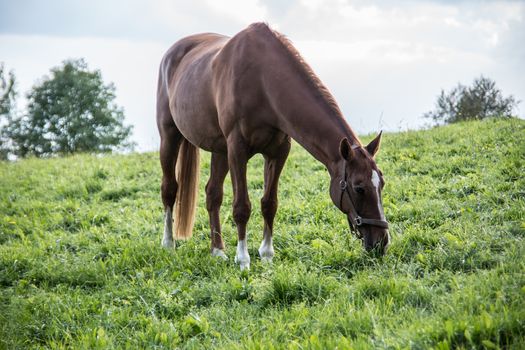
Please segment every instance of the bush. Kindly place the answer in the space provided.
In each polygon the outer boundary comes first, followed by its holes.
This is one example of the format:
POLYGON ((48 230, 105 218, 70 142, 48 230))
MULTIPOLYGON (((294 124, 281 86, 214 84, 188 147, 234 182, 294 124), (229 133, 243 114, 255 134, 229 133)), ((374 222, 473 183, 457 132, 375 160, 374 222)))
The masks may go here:
POLYGON ((481 76, 475 79, 472 86, 467 87, 460 84, 449 92, 442 91, 436 103, 436 110, 428 112, 424 114, 425 118, 433 119, 437 123, 451 123, 468 120, 479 120, 494 117, 513 117, 512 113, 519 103, 513 96, 503 97, 501 90, 496 87, 494 80, 481 76))

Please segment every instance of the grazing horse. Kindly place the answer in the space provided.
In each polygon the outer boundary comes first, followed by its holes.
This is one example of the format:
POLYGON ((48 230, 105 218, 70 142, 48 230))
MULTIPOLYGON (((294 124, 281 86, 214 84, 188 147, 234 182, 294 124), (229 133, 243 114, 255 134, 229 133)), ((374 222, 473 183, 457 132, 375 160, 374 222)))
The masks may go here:
POLYGON ((247 162, 256 152, 264 155, 264 194, 261 200, 261 207, 264 220, 263 239, 259 249, 261 259, 271 261, 274 255, 272 239, 273 223, 277 208, 278 180, 290 150, 291 138, 295 140, 326 167, 331 178, 330 195, 333 202, 347 216, 350 226, 363 241, 367 251, 376 248, 384 254, 390 240, 381 200, 381 192, 384 185, 383 177, 374 160, 380 144, 381 133, 365 147, 346 122, 333 97, 287 39, 263 23, 255 23, 232 37, 209 33, 189 36, 175 43, 165 54, 160 65, 157 95, 157 123, 160 135, 160 160, 163 174, 161 192, 165 212, 163 246, 174 247, 174 238, 187 238, 191 236, 195 213, 199 167, 199 148, 212 152, 210 176, 206 186, 206 203, 211 229, 211 255, 226 258, 220 225, 219 212, 223 197, 223 181, 230 171, 233 187, 233 217, 237 228, 238 240, 235 261, 243 269, 249 268, 250 260, 248 249, 246 228, 251 212, 246 176, 247 162))

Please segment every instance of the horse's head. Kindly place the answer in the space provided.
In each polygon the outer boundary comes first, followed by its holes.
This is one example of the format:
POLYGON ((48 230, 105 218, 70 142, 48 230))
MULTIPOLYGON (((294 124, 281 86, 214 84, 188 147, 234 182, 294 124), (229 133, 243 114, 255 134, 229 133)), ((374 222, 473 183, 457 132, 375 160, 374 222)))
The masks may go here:
POLYGON ((385 253, 390 241, 390 236, 388 230, 388 224, 385 217, 382 204, 381 193, 384 186, 384 181, 382 175, 375 162, 374 157, 379 149, 381 133, 365 147, 350 144, 346 137, 340 142, 340 154, 342 158, 339 171, 331 179, 330 194, 334 203, 347 217, 351 229, 355 230, 358 237, 362 238, 365 249, 369 251, 376 248, 381 254, 385 253))

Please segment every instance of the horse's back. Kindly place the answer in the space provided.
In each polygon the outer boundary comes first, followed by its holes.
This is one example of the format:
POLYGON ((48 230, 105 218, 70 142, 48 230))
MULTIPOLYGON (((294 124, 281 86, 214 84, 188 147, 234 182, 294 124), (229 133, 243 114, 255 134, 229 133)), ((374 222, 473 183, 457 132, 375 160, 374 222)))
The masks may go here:
POLYGON ((159 73, 164 80, 163 83, 168 84, 163 87, 168 88, 170 84, 176 76, 177 70, 179 70, 185 58, 187 59, 189 55, 200 54, 205 53, 211 49, 213 50, 216 46, 215 44, 226 41, 229 37, 213 33, 203 33, 189 36, 181 39, 176 42, 167 50, 162 59, 159 73))

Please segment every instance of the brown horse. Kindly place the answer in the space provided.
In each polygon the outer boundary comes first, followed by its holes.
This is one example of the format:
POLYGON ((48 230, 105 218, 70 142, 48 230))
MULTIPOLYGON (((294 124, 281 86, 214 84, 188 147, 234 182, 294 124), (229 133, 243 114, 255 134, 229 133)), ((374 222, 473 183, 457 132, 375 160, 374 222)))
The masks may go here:
POLYGON ((233 186, 233 216, 238 232, 238 241, 235 259, 242 269, 249 268, 250 258, 248 253, 246 228, 251 212, 246 176, 247 161, 256 153, 264 155, 264 194, 260 202, 264 221, 263 239, 259 251, 261 259, 271 261, 274 255, 272 240, 273 223, 277 208, 278 179, 290 149, 290 137, 294 139, 326 167, 331 177, 330 195, 335 205, 347 216, 350 226, 363 239, 366 250, 376 248, 384 254, 389 243, 388 225, 383 212, 381 194, 384 183, 381 173, 374 160, 380 144, 381 133, 368 146, 363 146, 346 121, 332 96, 288 40, 262 23, 255 23, 231 38, 216 34, 199 34, 184 38, 173 45, 163 57, 160 67, 157 95, 157 123, 161 139, 160 158, 163 174, 161 189, 165 213, 165 226, 162 244, 166 247, 174 247, 173 238, 187 238, 191 236, 195 212, 199 167, 199 147, 212 153, 210 178, 206 186, 206 202, 211 229, 211 255, 226 258, 220 225, 219 212, 223 197, 223 181, 230 170, 233 186), (173 208, 175 211, 175 236, 172 229, 173 208))

